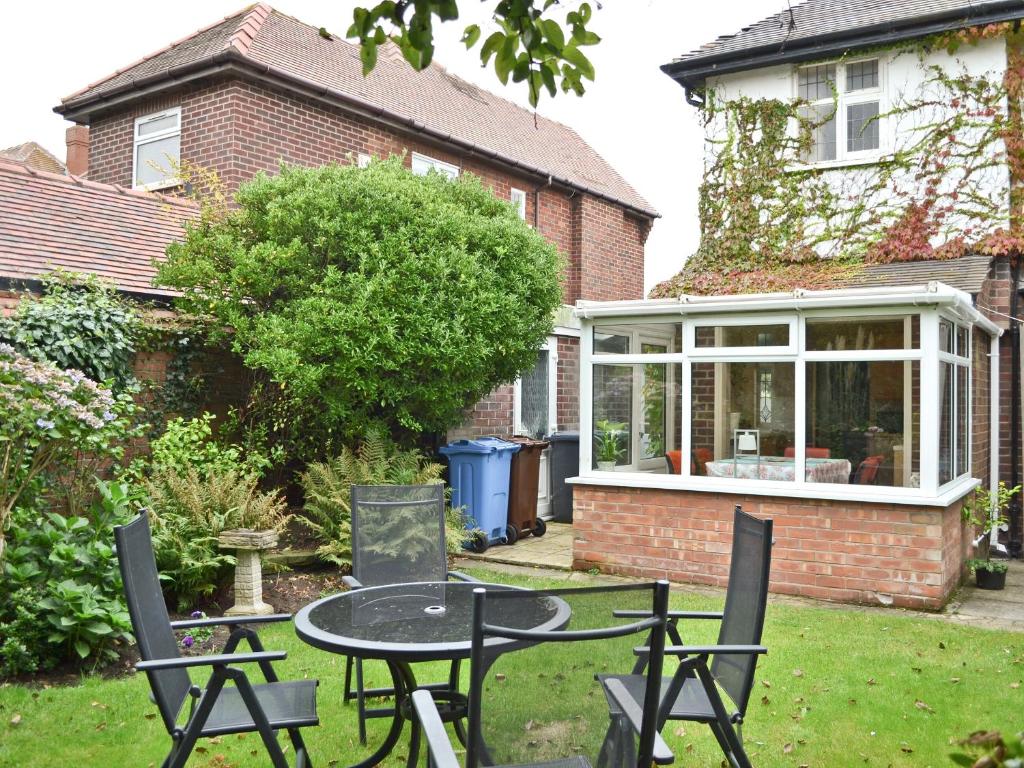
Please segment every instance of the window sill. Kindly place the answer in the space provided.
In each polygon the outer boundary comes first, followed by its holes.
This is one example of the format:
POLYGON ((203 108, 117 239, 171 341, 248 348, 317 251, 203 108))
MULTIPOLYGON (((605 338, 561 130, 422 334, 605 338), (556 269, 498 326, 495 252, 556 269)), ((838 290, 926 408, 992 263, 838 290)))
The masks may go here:
POLYGON ((968 477, 944 486, 936 496, 926 495, 916 488, 885 488, 869 486, 814 484, 798 484, 782 481, 763 481, 757 480, 737 481, 727 478, 685 478, 675 475, 629 472, 595 473, 569 478, 567 482, 577 485, 665 490, 681 490, 708 493, 725 493, 739 495, 774 496, 792 498, 943 507, 949 506, 980 485, 980 480, 968 477))
POLYGON ((182 185, 182 181, 177 178, 172 178, 144 185, 134 185, 132 190, 139 191, 161 191, 180 186, 182 185))
POLYGON ((786 167, 786 173, 805 173, 811 171, 817 171, 840 170, 848 168, 854 168, 887 163, 893 161, 893 156, 888 154, 874 154, 864 156, 812 163, 794 163, 786 167))

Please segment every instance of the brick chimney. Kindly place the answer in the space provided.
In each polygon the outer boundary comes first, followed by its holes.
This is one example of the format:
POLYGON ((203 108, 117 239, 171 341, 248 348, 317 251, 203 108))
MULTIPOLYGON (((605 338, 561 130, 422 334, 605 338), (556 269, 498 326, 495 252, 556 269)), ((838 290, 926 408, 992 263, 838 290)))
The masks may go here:
POLYGON ((87 176, 89 168, 89 127, 84 125, 73 125, 66 130, 66 167, 68 175, 81 176, 87 176))

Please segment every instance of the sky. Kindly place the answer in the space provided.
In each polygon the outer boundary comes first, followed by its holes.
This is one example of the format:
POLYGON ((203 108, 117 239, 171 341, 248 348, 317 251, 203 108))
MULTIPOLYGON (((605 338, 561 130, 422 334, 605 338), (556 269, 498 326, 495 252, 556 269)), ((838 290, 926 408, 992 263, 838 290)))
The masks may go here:
MULTIPOLYGON (((602 43, 588 51, 598 73, 582 98, 564 95, 541 99, 540 113, 572 126, 630 182, 662 215, 654 227, 646 247, 645 290, 676 273, 698 244, 697 195, 702 172, 703 134, 698 112, 685 102, 683 89, 660 71, 658 66, 723 34, 731 34, 786 7, 785 0, 717 0, 709 5, 682 0, 603 0, 590 27, 603 37, 602 43)), ((69 124, 51 110, 63 97, 198 29, 238 11, 246 0, 178 0, 170 5, 129 0, 100 0, 92 3, 35 1, 9 4, 0 33, 0 148, 36 140, 62 160, 65 156, 64 131, 69 124)), ((434 58, 451 72, 528 108, 525 88, 501 85, 492 69, 482 69, 476 50, 468 51, 458 42, 464 25, 474 22, 486 27, 488 9, 495 1, 462 0, 461 20, 440 27, 434 58)), ((371 0, 271 0, 275 9, 342 36, 346 32, 354 5, 369 5, 371 0)))

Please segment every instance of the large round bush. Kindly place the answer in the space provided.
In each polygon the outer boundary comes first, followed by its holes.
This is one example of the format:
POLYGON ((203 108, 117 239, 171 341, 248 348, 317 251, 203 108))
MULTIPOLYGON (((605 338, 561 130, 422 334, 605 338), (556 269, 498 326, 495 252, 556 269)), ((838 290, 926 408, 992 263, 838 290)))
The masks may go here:
POLYGON ((275 428, 287 423, 317 437, 312 453, 323 452, 332 439, 364 435, 371 424, 383 423, 395 434, 441 431, 459 422, 465 409, 500 384, 511 381, 534 361, 537 349, 551 329, 552 313, 560 300, 560 261, 556 250, 477 180, 469 177, 452 182, 437 174, 415 177, 395 158, 365 168, 330 166, 317 169, 283 168, 277 177, 261 175, 238 191, 238 208, 224 216, 209 216, 191 227, 184 242, 170 246, 159 281, 185 291, 185 305, 195 313, 211 315, 233 331, 233 344, 248 366, 265 373, 274 384, 266 390, 285 394, 291 407, 287 415, 275 413, 275 428))

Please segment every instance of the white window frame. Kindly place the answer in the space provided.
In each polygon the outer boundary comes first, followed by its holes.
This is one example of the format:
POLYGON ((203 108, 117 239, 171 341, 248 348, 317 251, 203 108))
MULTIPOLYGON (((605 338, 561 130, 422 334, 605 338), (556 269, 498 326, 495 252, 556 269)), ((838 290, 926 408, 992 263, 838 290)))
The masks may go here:
POLYGON ((181 179, 176 176, 172 176, 149 184, 139 184, 137 175, 139 148, 149 143, 175 136, 179 136, 179 156, 178 161, 180 164, 181 108, 178 106, 139 117, 134 120, 133 129, 132 172, 132 188, 147 191, 181 185, 181 179), (153 121, 171 116, 177 116, 177 126, 172 129, 168 129, 140 137, 139 132, 140 126, 153 121))
POLYGON ((452 180, 459 178, 461 170, 458 166, 440 160, 421 153, 413 152, 412 155, 411 167, 412 171, 415 175, 427 175, 431 169, 438 171, 452 180))
POLYGON ((798 65, 793 71, 792 83, 794 99, 799 99, 799 75, 801 70, 819 66, 835 66, 836 87, 835 98, 830 97, 808 102, 808 106, 835 106, 836 134, 836 158, 828 160, 801 160, 797 167, 812 167, 816 168, 875 162, 884 155, 889 144, 886 128, 887 121, 882 117, 887 111, 887 68, 885 58, 879 54, 846 60, 837 60, 798 65), (879 148, 852 152, 847 150, 847 127, 846 106, 875 102, 879 105, 878 129, 879 133, 879 148), (844 91, 846 80, 846 69, 848 65, 862 63, 868 61, 878 61, 878 86, 849 93, 844 91))
MULTIPOLYGON (((950 480, 939 487, 944 488, 959 482, 965 477, 969 477, 973 470, 973 371, 972 360, 973 328, 950 313, 940 311, 936 325, 936 339, 938 344, 939 334, 939 323, 944 320, 952 325, 952 353, 938 351, 936 363, 936 402, 938 402, 939 365, 944 362, 952 365, 953 376, 950 385, 952 389, 953 401, 950 436, 953 466, 950 480), (958 413, 960 400, 959 395, 958 369, 966 368, 967 398, 967 414, 966 419, 967 429, 966 472, 958 474, 955 473, 961 448, 959 444, 958 413), (967 331, 967 348, 965 356, 959 348, 958 329, 967 331)), ((941 429, 941 402, 937 407, 936 420, 935 469, 937 477, 939 456, 938 436, 941 429)))
POLYGON ((524 190, 513 187, 510 190, 510 200, 517 210, 521 219, 526 220, 527 216, 527 194, 524 190))
MULTIPOLYGON (((548 421, 549 433, 557 431, 557 393, 558 365, 557 337, 550 336, 538 351, 548 351, 548 421)), ((522 402, 521 377, 517 377, 514 383, 513 392, 513 420, 514 434, 524 434, 524 426, 522 422, 522 402)))
POLYGON ((372 159, 370 154, 361 152, 356 155, 356 163, 358 168, 362 169, 368 167, 370 164, 372 159))
POLYGON ((588 314, 586 306, 579 312, 582 322, 580 356, 580 435, 593 435, 593 365, 602 364, 682 363, 682 378, 678 405, 682 410, 681 454, 691 456, 691 412, 692 364, 721 361, 750 362, 792 362, 795 366, 794 410, 795 481, 774 481, 690 476, 689 461, 683 460, 680 475, 655 474, 636 471, 601 471, 593 468, 591 439, 580 439, 580 482, 609 486, 697 490, 711 492, 944 506, 961 497, 980 483, 973 476, 973 430, 968 426, 966 472, 939 486, 938 477, 940 410, 938 404, 939 362, 947 358, 968 370, 968 425, 972 423, 973 379, 971 350, 975 325, 994 337, 999 330, 975 311, 938 303, 868 301, 863 307, 848 303, 803 308, 801 297, 794 297, 792 310, 767 314, 739 311, 730 315, 681 311, 678 304, 661 307, 643 314, 613 314, 615 301, 606 303, 611 312, 588 314), (920 383, 917 404, 920 414, 918 433, 910 437, 920 459, 912 470, 920 473, 919 487, 863 486, 806 482, 806 363, 826 360, 887 361, 898 360, 918 363, 920 383), (919 345, 912 349, 805 351, 806 322, 817 318, 856 317, 886 318, 918 316, 919 345), (767 319, 776 322, 785 317, 796 326, 789 337, 795 348, 788 354, 776 354, 776 348, 760 347, 756 356, 746 348, 693 348, 694 326, 714 324, 758 324, 767 319), (632 325, 675 324, 682 323, 683 352, 660 354, 594 354, 594 328, 628 331, 632 325), (968 347, 964 354, 947 355, 939 352, 939 321, 942 316, 967 331, 968 347))

